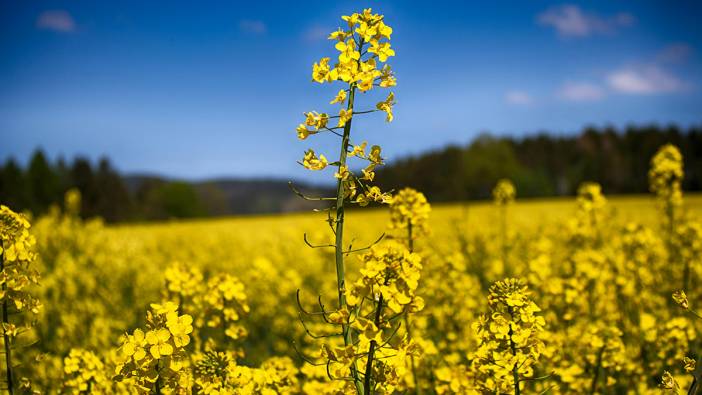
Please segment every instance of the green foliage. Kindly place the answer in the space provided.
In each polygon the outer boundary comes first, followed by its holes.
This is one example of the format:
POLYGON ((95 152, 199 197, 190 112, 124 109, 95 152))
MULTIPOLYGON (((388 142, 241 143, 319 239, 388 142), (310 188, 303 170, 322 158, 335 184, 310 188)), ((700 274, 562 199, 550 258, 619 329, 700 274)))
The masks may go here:
MULTIPOLYGON (((501 177, 513 180, 522 197, 534 197, 575 194, 578 185, 583 181, 594 180, 600 183, 607 194, 644 193, 648 190, 646 177, 650 159, 658 147, 670 142, 679 147, 684 158, 686 171, 682 186, 686 191, 702 190, 702 129, 696 126, 684 131, 676 127, 632 126, 622 130, 587 128, 577 135, 539 134, 520 139, 482 135, 466 146, 454 145, 412 157, 396 160, 377 170, 376 180, 383 190, 411 187, 425 191, 430 200, 439 202, 489 198, 492 187, 501 177)), ((50 204, 60 204, 63 193, 71 187, 77 187, 83 196, 81 215, 85 218, 100 216, 108 222, 135 220, 304 210, 311 207, 291 195, 287 183, 273 180, 213 180, 189 184, 192 190, 183 185, 169 186, 170 181, 155 177, 126 177, 117 173, 105 158, 95 166, 87 159, 79 157, 67 164, 61 159, 52 164, 41 151, 37 151, 25 169, 10 157, 0 169, 0 201, 21 211, 28 210, 37 215, 46 213, 50 204)), ((325 189, 301 186, 309 195, 325 195, 325 189)))
POLYGON ((702 129, 693 127, 684 132, 674 126, 663 128, 656 126, 632 127, 623 130, 586 128, 578 135, 560 135, 543 133, 523 138, 480 136, 467 146, 450 146, 444 149, 396 161, 378 171, 377 178, 381 187, 386 188, 412 187, 426 192, 428 198, 433 201, 452 201, 489 198, 491 188, 499 178, 513 179, 522 197, 530 197, 560 195, 575 195, 578 184, 587 180, 597 180, 607 194, 642 193, 647 191, 646 174, 650 159, 658 148, 666 143, 672 143, 679 147, 685 159, 685 168, 689 169, 683 182, 684 189, 694 191, 702 189, 702 129))

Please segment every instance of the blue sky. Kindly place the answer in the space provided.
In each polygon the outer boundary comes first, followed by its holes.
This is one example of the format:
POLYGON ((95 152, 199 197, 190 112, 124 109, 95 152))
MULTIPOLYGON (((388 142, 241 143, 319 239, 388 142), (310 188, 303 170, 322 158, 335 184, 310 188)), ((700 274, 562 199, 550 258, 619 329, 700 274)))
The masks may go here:
MULTIPOLYGON (((382 145, 389 160, 454 143, 466 143, 482 131, 519 136, 543 130, 572 134, 586 125, 661 123, 700 124, 702 119, 702 30, 695 27, 702 15, 702 2, 592 1, 577 3, 544 1, 484 2, 347 1, 265 2, 186 2, 0 1, 0 161, 12 156, 25 162, 34 149, 41 146, 50 157, 84 155, 93 159, 106 154, 121 172, 147 172, 187 178, 238 176, 309 177, 296 162, 308 146, 331 153, 336 142, 329 136, 299 142, 294 131, 305 110, 332 111, 328 103, 340 87, 310 83, 311 63, 336 53, 326 35, 342 23, 338 16, 372 6, 394 29, 392 44, 398 56, 389 60, 397 75, 395 121, 386 125, 381 114, 355 124, 358 138, 382 145)), ((371 107, 378 97, 361 97, 356 109, 371 107)))

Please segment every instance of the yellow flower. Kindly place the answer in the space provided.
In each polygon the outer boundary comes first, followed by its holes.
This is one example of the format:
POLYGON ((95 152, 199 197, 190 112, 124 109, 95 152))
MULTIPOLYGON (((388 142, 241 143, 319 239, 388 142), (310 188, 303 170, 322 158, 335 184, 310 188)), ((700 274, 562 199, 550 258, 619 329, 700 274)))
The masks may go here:
POLYGON ((696 367, 696 361, 691 358, 685 357, 683 358, 684 370, 689 373, 690 373, 694 371, 696 367))
POLYGON ((344 41, 348 35, 350 33, 339 28, 338 30, 331 33, 328 37, 328 39, 333 40, 335 39, 339 41, 344 41))
POLYGON ((353 27, 356 23, 357 24, 360 18, 360 14, 356 13, 355 13, 350 16, 342 16, 342 20, 346 21, 348 24, 349 28, 353 27))
POLYGON ((365 158, 365 150, 367 145, 367 141, 363 141, 360 145, 355 145, 352 150, 349 154, 350 157, 357 156, 361 158, 365 158))
POLYGON ((317 157, 315 153, 311 148, 305 154, 304 158, 302 163, 304 167, 310 170, 321 170, 325 168, 328 164, 328 162, 324 155, 320 155, 317 157))
POLYGON ((384 101, 377 103, 376 108, 379 110, 386 112, 386 122, 391 122, 393 119, 393 106, 395 103, 394 98, 394 94, 391 92, 384 101))
POLYGON ((511 181, 507 179, 502 179, 498 181, 498 182, 492 192, 493 197, 496 204, 502 206, 513 203, 515 199, 516 193, 516 189, 511 181))
POLYGON ((316 130, 326 127, 328 122, 329 116, 325 113, 320 114, 314 111, 305 114, 306 118, 305 125, 314 127, 316 130))
POLYGON ((153 330, 146 333, 146 341, 150 346, 149 351, 153 358, 158 359, 162 356, 167 356, 173 354, 173 347, 167 342, 171 339, 171 334, 168 329, 162 328, 161 329, 153 330))
POLYGON ((664 389, 674 390, 677 391, 680 389, 679 385, 675 379, 668 371, 664 371, 664 373, 661 380, 661 387, 664 389))
POLYGON ((381 62, 386 62, 389 56, 395 56, 395 51, 390 47, 390 43, 376 43, 369 48, 369 52, 377 54, 378 57, 381 62))
POLYGON ((330 104, 334 104, 337 103, 342 104, 345 102, 347 95, 346 90, 343 89, 339 91, 336 96, 330 103, 330 104))
POLYGON ((18 335, 19 331, 19 329, 16 325, 9 323, 2 323, 4 334, 10 337, 14 337, 18 335))
POLYGON ((337 126, 340 127, 344 127, 348 121, 350 121, 353 115, 353 110, 349 109, 349 110, 342 109, 339 113, 339 121, 337 126))
POLYGON ((154 303, 150 305, 151 309, 157 314, 164 314, 164 315, 178 310, 178 305, 172 302, 169 301, 163 304, 156 304, 154 303))
POLYGON ((339 57, 339 62, 343 64, 356 61, 360 59, 360 54, 355 48, 355 44, 353 40, 349 40, 345 42, 341 41, 336 44, 335 47, 340 53, 338 59, 339 57))
POLYGON ((166 325, 168 329, 173 336, 175 347, 184 347, 190 343, 189 335, 193 330, 192 324, 193 320, 191 316, 186 314, 179 317, 177 313, 173 312, 168 314, 166 318, 166 325))
POLYGON ((321 59, 319 63, 314 63, 313 67, 312 78, 315 81, 319 83, 330 82, 331 80, 330 75, 330 71, 329 62, 330 58, 326 57, 321 59))
POLYGON ((374 341, 377 343, 381 343, 382 339, 381 335, 382 333, 372 320, 369 320, 362 317, 357 317, 352 326, 355 329, 359 331, 359 340, 363 343, 368 343, 374 341))
POLYGON ((123 354, 128 357, 133 357, 134 361, 139 361, 143 359, 146 355, 144 348, 146 344, 144 332, 140 329, 135 329, 132 336, 127 336, 127 337, 121 348, 123 354))
POLYGON ((431 208, 426 198, 422 193, 410 188, 404 188, 393 197, 393 201, 390 207, 391 228, 396 229, 405 229, 411 224, 414 233, 413 239, 417 233, 422 234, 428 232, 427 222, 431 208))
POLYGON ((382 20, 378 22, 377 27, 378 34, 388 39, 392 38, 390 37, 393 31, 391 27, 387 25, 382 21, 382 20))
POLYGON ((374 36, 378 34, 377 25, 372 25, 365 22, 361 22, 358 28, 354 31, 361 36, 364 41, 369 42, 374 36))
POLYGON ((343 180, 347 180, 351 175, 347 165, 342 165, 344 166, 340 166, 338 170, 335 174, 335 178, 343 180))
POLYGON ((675 302, 676 303, 681 307, 686 310, 689 308, 689 304, 688 299, 684 291, 680 290, 678 290, 673 293, 672 297, 675 302))
POLYGON ((313 134, 317 132, 308 130, 305 124, 299 124, 297 128, 296 128, 298 139, 303 140, 304 140, 311 134, 313 134))
POLYGON ((370 152, 368 156, 368 160, 372 163, 377 165, 381 165, 384 164, 383 159, 381 156, 381 147, 377 145, 373 145, 370 152))
POLYGON ((328 317, 328 320, 333 323, 340 324, 348 322, 350 315, 349 310, 345 307, 337 311, 331 312, 328 317))
POLYGON ((380 82, 379 86, 385 88, 393 86, 396 86, 396 80, 389 64, 385 64, 380 72, 380 82))
POLYGON ((361 179, 368 181, 373 181, 375 174, 374 170, 376 165, 372 163, 365 168, 361 170, 363 175, 361 179))

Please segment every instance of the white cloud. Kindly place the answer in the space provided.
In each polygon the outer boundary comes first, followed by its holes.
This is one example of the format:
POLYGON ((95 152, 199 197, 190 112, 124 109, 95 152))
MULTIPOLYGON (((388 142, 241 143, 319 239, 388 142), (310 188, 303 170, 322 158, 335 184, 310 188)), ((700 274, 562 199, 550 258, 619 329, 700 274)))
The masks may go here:
POLYGON ((567 82, 561 86, 557 93, 558 97, 564 100, 581 102, 586 101, 597 101, 603 99, 605 96, 605 90, 598 85, 587 82, 567 82))
POLYGON ((514 90, 515 91, 510 91, 505 94, 505 99, 507 103, 518 105, 530 105, 533 101, 532 97, 528 93, 524 91, 514 90))
POLYGON ((684 43, 676 43, 668 46, 659 52, 656 58, 658 62, 665 63, 682 63, 686 61, 692 52, 692 48, 688 45, 684 43))
POLYGON ((607 77, 607 81, 611 89, 619 93, 632 94, 648 94, 678 92, 687 88, 688 85, 675 76, 655 65, 641 67, 633 67, 621 69, 610 73, 607 77))
POLYGON ((263 21, 259 20, 250 20, 239 20, 239 26, 240 30, 246 33, 260 35, 267 33, 267 26, 263 21))
POLYGON ((326 40, 329 34, 333 30, 319 26, 312 26, 305 30, 302 36, 305 41, 312 42, 316 42, 326 40))
POLYGON ((562 5, 550 8, 537 16, 538 23, 544 26, 550 26, 554 28, 560 37, 586 37, 594 34, 611 33, 615 32, 618 28, 632 25, 636 20, 630 13, 621 13, 608 17, 602 17, 595 14, 583 12, 577 5, 562 5))
POLYGON ((37 28, 42 29, 49 30, 57 32, 66 33, 74 32, 76 29, 76 25, 74 20, 68 12, 63 10, 48 10, 41 13, 36 20, 36 24, 37 28))

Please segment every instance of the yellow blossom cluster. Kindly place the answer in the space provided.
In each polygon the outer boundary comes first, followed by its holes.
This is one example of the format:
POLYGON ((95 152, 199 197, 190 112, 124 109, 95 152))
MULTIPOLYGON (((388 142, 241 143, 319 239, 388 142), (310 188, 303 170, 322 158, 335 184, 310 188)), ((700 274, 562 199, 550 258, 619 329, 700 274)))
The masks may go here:
POLYGON ((682 191, 683 169, 682 156, 678 148, 671 144, 667 144, 659 149, 655 156, 651 160, 651 166, 648 174, 650 189, 659 199, 672 207, 680 206, 682 199, 682 191))
POLYGON ((356 111, 357 92, 367 93, 375 87, 388 88, 396 85, 396 81, 388 63, 379 68, 379 63, 384 63, 395 53, 390 44, 392 29, 386 24, 382 15, 372 13, 371 9, 367 9, 362 12, 342 17, 347 26, 331 33, 328 38, 335 42, 335 48, 338 52, 337 63, 330 65, 331 57, 325 57, 313 65, 312 79, 319 83, 341 82, 344 87, 338 91, 329 104, 343 106, 338 111, 338 115, 331 115, 314 111, 304 113, 305 121, 296 128, 298 138, 305 141, 309 136, 324 132, 334 134, 341 138, 341 151, 339 161, 330 163, 324 154, 317 154, 312 148, 306 151, 300 164, 307 169, 317 171, 325 169, 330 164, 336 166, 337 170, 334 175, 340 184, 339 191, 342 196, 361 206, 365 206, 372 202, 390 203, 390 193, 384 193, 376 186, 369 185, 374 180, 376 167, 384 164, 380 146, 374 145, 366 155, 367 142, 356 145, 351 142, 351 124, 355 116, 381 111, 385 113, 387 123, 393 120, 394 93, 390 92, 382 101, 377 102, 374 109, 356 111), (360 171, 360 175, 350 169, 348 161, 352 156, 368 162, 360 171))
MULTIPOLYGON (((688 217, 677 224, 672 245, 660 225, 660 211, 644 197, 610 197, 602 208, 609 214, 599 225, 600 243, 572 237, 568 223, 574 218, 587 219, 578 200, 515 202, 510 209, 510 259, 507 266, 494 265, 503 251, 494 218, 497 211, 493 204, 449 205, 432 209, 431 233, 423 236, 413 252, 421 256, 421 278, 413 295, 424 298, 424 309, 409 315, 408 323, 384 302, 379 326, 371 312, 378 305, 381 274, 372 282, 374 291, 344 311, 325 305, 337 295, 336 285, 328 279, 329 250, 300 248, 300 233, 307 233, 311 240, 325 240, 319 225, 325 213, 108 227, 97 221, 82 221, 67 211, 54 210, 32 223, 34 263, 43 276, 40 286, 31 290, 45 305, 25 340, 38 342, 11 355, 16 359, 17 385, 48 393, 64 388, 67 393, 95 378, 93 389, 103 377, 111 378, 125 357, 118 336, 126 329, 143 344, 138 355, 153 359, 140 310, 152 301, 170 300, 193 319, 179 382, 203 393, 247 393, 242 389, 312 394, 356 392, 353 381, 328 379, 326 363, 316 367, 303 361, 295 349, 315 363, 328 361, 319 354, 320 342, 328 344, 329 370, 334 377, 349 377, 352 364, 361 377, 365 373, 370 341, 382 339, 372 371, 377 390, 414 393, 471 394, 489 385, 490 376, 477 374, 476 354, 485 341, 470 327, 483 313, 489 320, 493 309, 485 301, 492 283, 511 274, 529 284, 530 299, 543 310, 533 314, 547 323, 537 337, 545 344, 529 378, 520 370, 522 393, 584 394, 595 393, 658 393, 664 380, 686 392, 693 378, 689 370, 695 360, 701 322, 696 316, 702 297, 695 289, 702 276, 696 251, 701 240, 698 217, 702 211, 702 198, 692 194, 683 201, 688 217), (308 340, 294 300, 297 288, 310 289, 301 296, 302 305, 317 305, 317 295, 321 295, 328 321, 348 323, 353 336, 348 354, 341 336, 308 340), (208 327, 207 322, 224 310, 206 307, 205 294, 225 305, 226 295, 238 295, 239 286, 207 286, 214 277, 220 282, 227 275, 238 278, 246 295, 233 297, 249 305, 248 313, 239 310, 237 323, 248 335, 235 340, 224 334, 224 326, 208 327), (278 375, 268 360, 287 356, 291 374, 278 375), (690 288, 683 290, 683 258, 690 261, 690 288), (103 365, 86 356, 67 358, 75 348, 94 354, 103 365), (212 368, 214 357, 204 357, 209 353, 226 357, 223 369, 212 368), (412 359, 418 375, 412 374, 412 359), (366 347, 361 349, 361 333, 366 347)), ((385 230, 393 216, 385 209, 355 213, 346 231, 358 237, 352 249, 361 248, 385 230)), ((330 326, 317 314, 319 325, 306 318, 309 331, 319 336, 341 333, 341 324, 330 326)), ((350 294, 367 262, 350 257, 346 292, 350 294)), ((133 393, 138 388, 126 377, 122 382, 108 383, 107 393, 133 393)), ((367 259, 370 268, 381 265, 384 240, 367 259)), ((394 236, 395 251, 406 250, 400 228, 394 236)), ((407 294, 385 293, 402 303, 407 294)), ((154 381, 142 383, 153 390, 154 381)))
POLYGON ((492 191, 492 195, 495 203, 500 206, 504 206, 513 203, 516 197, 516 189, 514 185, 510 180, 506 179, 500 179, 492 191))
POLYGON ((14 212, 5 206, 0 206, 0 302, 5 306, 11 305, 15 309, 20 312, 28 311, 37 315, 41 306, 38 300, 30 294, 29 288, 39 282, 39 274, 32 265, 36 258, 36 254, 33 249, 36 242, 34 237, 29 233, 30 223, 23 215, 14 212))
POLYGON ((193 330, 192 324, 193 320, 190 315, 178 315, 178 305, 172 302, 167 302, 163 304, 152 304, 151 309, 147 314, 147 330, 136 329, 130 334, 126 334, 121 338, 120 355, 115 370, 117 381, 126 380, 138 390, 143 392, 178 391, 188 387, 188 375, 183 373, 189 362, 184 348, 190 343, 190 334, 193 330))
POLYGON ((415 238, 418 236, 427 234, 429 230, 428 219, 431 209, 424 194, 411 188, 404 188, 395 194, 390 205, 390 229, 407 230, 411 233, 411 238, 415 238))
POLYGON ((207 284, 207 290, 203 297, 203 309, 206 319, 206 326, 212 328, 223 328, 225 336, 234 340, 247 336, 246 328, 239 324, 241 317, 250 311, 243 283, 237 278, 228 274, 219 274, 210 279, 207 284))
POLYGON ((518 279, 509 278, 491 285, 488 296, 489 313, 483 316, 473 326, 479 339, 478 347, 474 354, 472 368, 476 388, 485 393, 517 393, 522 381, 533 377, 534 367, 545 347, 540 335, 544 331, 545 319, 537 314, 541 310, 531 299, 526 286, 518 279))
POLYGON ((105 393, 111 388, 111 378, 106 375, 107 370, 99 357, 94 353, 90 351, 79 349, 72 349, 67 357, 65 357, 63 362, 64 368, 64 375, 62 389, 62 393, 76 394, 105 393))
POLYGON ((361 277, 350 287, 347 297, 350 306, 358 306, 364 298, 374 299, 376 294, 385 302, 390 309, 396 313, 401 313, 407 308, 417 312, 424 307, 424 300, 415 294, 420 279, 422 266, 420 255, 409 252, 405 246, 394 242, 387 242, 375 246, 367 253, 360 257, 365 266, 360 269, 361 277))

